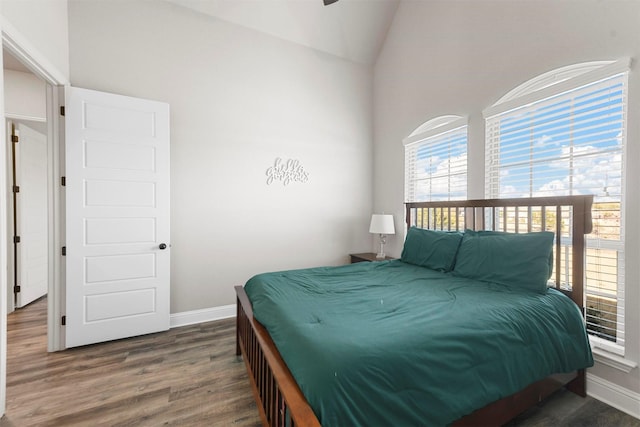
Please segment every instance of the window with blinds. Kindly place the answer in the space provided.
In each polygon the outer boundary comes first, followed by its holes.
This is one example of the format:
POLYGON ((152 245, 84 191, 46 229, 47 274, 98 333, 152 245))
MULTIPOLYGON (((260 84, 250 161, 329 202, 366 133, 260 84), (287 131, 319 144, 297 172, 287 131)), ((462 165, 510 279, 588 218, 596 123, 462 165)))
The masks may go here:
POLYGON ((588 332, 592 335, 592 345, 624 355, 624 248, 624 169, 628 68, 618 62, 602 66, 555 84, 539 82, 542 89, 507 100, 504 106, 497 105, 485 111, 486 129, 485 188, 487 197, 492 198, 593 194, 593 232, 587 236, 586 263, 586 315, 588 332))
POLYGON ((467 194, 467 127, 465 119, 457 116, 446 116, 446 118, 440 118, 429 121, 416 130, 409 138, 405 139, 405 200, 410 202, 465 199, 467 194))

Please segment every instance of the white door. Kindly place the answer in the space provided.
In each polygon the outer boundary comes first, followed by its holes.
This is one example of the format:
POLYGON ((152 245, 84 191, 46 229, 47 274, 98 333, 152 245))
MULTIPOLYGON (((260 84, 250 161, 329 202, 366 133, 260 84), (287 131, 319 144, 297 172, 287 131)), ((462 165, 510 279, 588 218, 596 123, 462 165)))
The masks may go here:
POLYGON ((16 212, 17 234, 20 238, 20 242, 16 246, 17 269, 15 273, 20 291, 16 293, 16 307, 22 307, 46 294, 48 289, 48 234, 47 225, 48 219, 47 196, 47 136, 19 122, 15 127, 18 141, 15 145, 15 165, 16 181, 19 191, 16 195, 16 212))
POLYGON ((66 237, 66 347, 72 347, 161 331, 169 329, 169 287, 170 261, 169 226, 169 104, 70 87, 66 89, 65 115, 66 237))

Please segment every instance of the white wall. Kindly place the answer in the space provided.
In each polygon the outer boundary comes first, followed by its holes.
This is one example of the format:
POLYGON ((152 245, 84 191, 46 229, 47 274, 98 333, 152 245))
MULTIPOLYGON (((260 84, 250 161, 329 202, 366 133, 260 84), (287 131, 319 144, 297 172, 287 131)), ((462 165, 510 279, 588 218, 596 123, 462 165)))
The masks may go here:
POLYGON ((34 75, 29 73, 11 70, 4 70, 4 86, 5 116, 27 120, 46 121, 46 83, 34 75))
POLYGON ((167 102, 171 107, 172 252, 171 313, 175 313, 235 303, 234 285, 241 285, 254 274, 264 271, 346 263, 348 252, 368 250, 371 242, 367 227, 372 205, 372 73, 371 69, 162 1, 71 1, 69 5, 71 85, 167 102), (307 183, 294 182, 285 187, 279 181, 267 186, 265 173, 277 157, 298 159, 310 176, 307 183))
POLYGON ((69 75, 68 49, 68 33, 67 0, 0 0, 0 15, 6 26, 2 30, 20 33, 20 41, 26 50, 39 53, 38 58, 39 62, 61 80, 67 80, 69 75))
MULTIPOLYGON (((374 209, 395 213, 401 219, 403 214, 403 139, 426 120, 445 114, 456 114, 469 117, 469 194, 471 198, 483 198, 484 136, 483 109, 493 104, 509 90, 545 72, 570 64, 596 60, 613 60, 628 56, 640 61, 640 1, 598 1, 586 0, 578 2, 537 1, 520 1, 516 2, 467 0, 443 1, 402 1, 374 70, 374 209)), ((627 251, 626 290, 627 358, 637 362, 640 358, 640 264, 633 261, 640 258, 640 221, 636 213, 640 207, 640 194, 636 191, 627 191, 626 247, 627 251)), ((640 178, 640 133, 640 73, 635 65, 630 74, 629 85, 627 183, 636 183, 640 178)), ((636 368, 630 374, 599 364, 589 372, 634 392, 640 391, 640 374, 636 368)), ((388 253, 399 255, 402 242, 397 238, 389 247, 388 253)))

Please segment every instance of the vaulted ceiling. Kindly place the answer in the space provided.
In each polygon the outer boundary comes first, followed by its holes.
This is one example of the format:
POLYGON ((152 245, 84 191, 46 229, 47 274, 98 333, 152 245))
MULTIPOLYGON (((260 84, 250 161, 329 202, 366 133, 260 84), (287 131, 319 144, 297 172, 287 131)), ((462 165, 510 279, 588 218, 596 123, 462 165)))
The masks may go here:
POLYGON ((374 63, 381 48, 398 6, 400 0, 341 0, 325 7, 322 0, 166 0, 173 3, 219 19, 237 24, 283 39, 309 47, 356 62, 369 65, 374 63))
MULTIPOLYGON (((362 64, 372 65, 376 60, 394 16, 400 0, 340 0, 325 7, 322 0, 167 0, 167 1, 222 20, 240 25, 286 40, 362 64)), ((30 71, 4 50, 4 68, 20 71, 30 71)))

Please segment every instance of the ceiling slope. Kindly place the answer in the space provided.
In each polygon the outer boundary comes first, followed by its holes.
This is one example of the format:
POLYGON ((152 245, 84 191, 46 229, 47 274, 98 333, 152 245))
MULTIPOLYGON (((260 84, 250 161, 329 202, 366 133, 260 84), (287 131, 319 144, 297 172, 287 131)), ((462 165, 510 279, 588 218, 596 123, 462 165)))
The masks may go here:
POLYGON ((400 0, 342 0, 325 7, 322 0, 166 0, 173 3, 222 20, 240 25, 283 39, 359 63, 370 65, 374 65, 398 6, 400 0))

